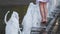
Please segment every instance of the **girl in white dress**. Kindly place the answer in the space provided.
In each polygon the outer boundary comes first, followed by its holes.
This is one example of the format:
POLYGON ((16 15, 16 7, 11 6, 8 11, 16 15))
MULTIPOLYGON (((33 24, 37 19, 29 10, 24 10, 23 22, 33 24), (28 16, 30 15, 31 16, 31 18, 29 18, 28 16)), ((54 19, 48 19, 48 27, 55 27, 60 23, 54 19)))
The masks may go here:
MULTIPOLYGON (((47 4, 49 0, 35 0, 38 2, 39 6, 42 19, 41 20, 42 25, 45 26, 45 25, 47 22, 47 15, 48 11, 47 8, 47 4)), ((47 34, 46 30, 43 34, 47 34)), ((45 27, 43 27, 43 28, 44 28, 45 27)))
POLYGON ((42 18, 41 22, 44 24, 46 24, 47 20, 47 15, 48 11, 47 8, 47 4, 49 0, 36 0, 39 4, 41 16, 42 18))

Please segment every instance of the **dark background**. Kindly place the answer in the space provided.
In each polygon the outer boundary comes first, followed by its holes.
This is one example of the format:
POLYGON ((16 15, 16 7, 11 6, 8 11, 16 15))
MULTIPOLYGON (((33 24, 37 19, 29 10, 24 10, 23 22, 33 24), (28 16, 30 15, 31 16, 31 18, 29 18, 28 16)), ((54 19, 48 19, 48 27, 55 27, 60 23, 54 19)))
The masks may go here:
POLYGON ((0 5, 27 5, 31 2, 35 2, 35 0, 0 0, 0 5))

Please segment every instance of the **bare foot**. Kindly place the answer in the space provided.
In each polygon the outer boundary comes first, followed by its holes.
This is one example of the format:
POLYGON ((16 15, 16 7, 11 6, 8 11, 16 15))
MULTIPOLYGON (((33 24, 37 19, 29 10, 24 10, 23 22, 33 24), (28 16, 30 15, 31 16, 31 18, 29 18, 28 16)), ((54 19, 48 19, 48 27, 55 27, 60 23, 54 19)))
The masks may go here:
POLYGON ((44 24, 48 23, 47 22, 47 19, 42 19, 41 23, 42 22, 44 24))
POLYGON ((43 34, 47 34, 46 30, 44 33, 43 31, 43 34))

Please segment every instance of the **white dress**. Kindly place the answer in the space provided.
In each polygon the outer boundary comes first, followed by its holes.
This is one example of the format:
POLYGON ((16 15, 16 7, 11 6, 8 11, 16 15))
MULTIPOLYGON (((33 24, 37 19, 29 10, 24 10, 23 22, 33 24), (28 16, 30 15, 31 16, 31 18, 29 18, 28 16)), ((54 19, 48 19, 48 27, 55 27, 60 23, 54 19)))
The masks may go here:
POLYGON ((49 0, 36 0, 36 4, 40 5, 39 4, 39 2, 49 2, 49 0))
POLYGON ((39 1, 42 2, 48 2, 50 0, 35 0, 39 2, 39 1))

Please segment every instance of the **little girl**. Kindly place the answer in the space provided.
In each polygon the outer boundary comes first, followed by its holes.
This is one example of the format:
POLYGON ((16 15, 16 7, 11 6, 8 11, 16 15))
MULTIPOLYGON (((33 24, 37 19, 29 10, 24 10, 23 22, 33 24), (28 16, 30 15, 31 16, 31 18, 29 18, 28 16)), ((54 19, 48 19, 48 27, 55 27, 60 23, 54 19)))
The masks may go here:
POLYGON ((36 0, 39 4, 40 11, 42 19, 41 22, 44 24, 46 24, 47 20, 47 12, 48 14, 47 6, 48 0, 36 0))
MULTIPOLYGON (((48 0, 35 0, 38 2, 40 10, 41 15, 42 19, 41 22, 44 26, 47 22, 47 12, 48 14, 47 6, 48 0)), ((46 32, 42 34, 48 34, 46 32)))

